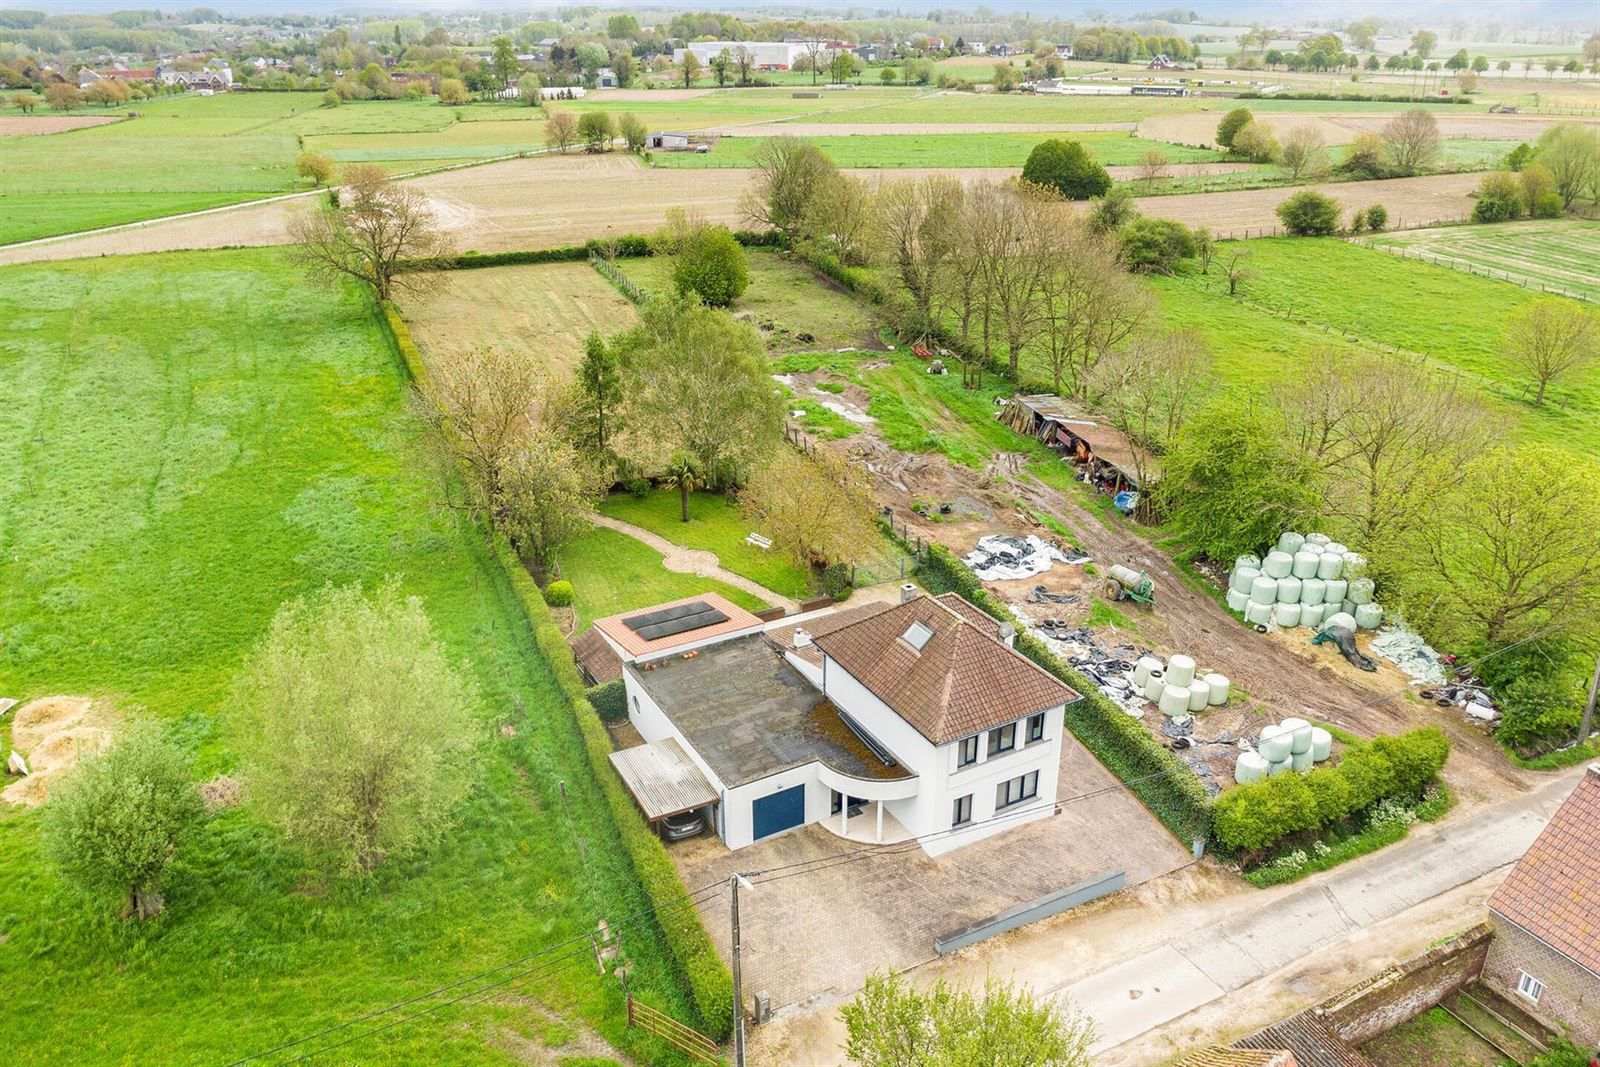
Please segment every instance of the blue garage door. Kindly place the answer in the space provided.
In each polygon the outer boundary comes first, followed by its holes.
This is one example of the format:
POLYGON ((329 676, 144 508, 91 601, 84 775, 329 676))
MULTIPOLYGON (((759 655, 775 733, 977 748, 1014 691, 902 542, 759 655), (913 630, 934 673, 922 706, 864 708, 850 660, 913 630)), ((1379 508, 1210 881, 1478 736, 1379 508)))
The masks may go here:
POLYGON ((753 837, 758 840, 802 824, 805 818, 805 790, 802 784, 753 802, 753 837))

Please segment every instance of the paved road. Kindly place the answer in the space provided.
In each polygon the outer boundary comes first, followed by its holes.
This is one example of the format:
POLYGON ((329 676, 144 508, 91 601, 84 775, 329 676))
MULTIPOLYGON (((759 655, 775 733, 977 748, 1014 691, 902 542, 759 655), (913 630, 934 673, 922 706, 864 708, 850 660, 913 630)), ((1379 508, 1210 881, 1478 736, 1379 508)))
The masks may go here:
POLYGON ((1094 1051, 1110 1049, 1338 941, 1514 861, 1521 856, 1584 771, 1578 767, 1542 784, 1536 791, 1440 826, 1418 825, 1407 839, 1366 859, 1312 878, 1280 896, 1262 895, 1262 906, 1183 936, 1115 966, 1057 988, 1094 1018, 1100 1037, 1094 1051))

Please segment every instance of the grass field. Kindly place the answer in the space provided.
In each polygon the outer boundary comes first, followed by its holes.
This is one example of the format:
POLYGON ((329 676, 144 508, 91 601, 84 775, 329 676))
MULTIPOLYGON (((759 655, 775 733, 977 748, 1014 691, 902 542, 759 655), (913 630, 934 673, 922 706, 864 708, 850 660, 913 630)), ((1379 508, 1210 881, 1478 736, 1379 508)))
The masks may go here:
POLYGON ((560 576, 573 583, 578 629, 586 627, 593 619, 710 591, 718 593, 738 605, 756 611, 770 605, 743 590, 715 580, 665 570, 658 552, 631 536, 602 527, 597 527, 559 552, 560 576))
POLYGON ((714 552, 723 567, 784 596, 803 600, 810 592, 809 576, 782 552, 757 548, 744 541, 753 529, 736 504, 723 495, 701 491, 691 494, 689 523, 681 522, 679 494, 674 490, 659 489, 639 498, 628 494, 613 494, 600 506, 601 513, 644 528, 677 545, 714 552))
MULTIPOLYGON (((36 810, 0 807, 0 972, 6 976, 6 1036, 14 1062, 217 1064, 443 985, 591 930, 598 916, 633 916, 646 906, 581 751, 581 744, 512 595, 477 535, 431 507, 428 487, 408 458, 403 379, 362 298, 306 286, 275 251, 234 251, 71 262, 0 269, 0 383, 8 400, 0 409, 0 662, 7 695, 92 694, 128 715, 153 718, 193 755, 197 778, 232 770, 236 760, 228 689, 242 659, 283 600, 330 582, 373 583, 394 574, 424 602, 438 634, 482 688, 475 788, 448 837, 427 857, 385 865, 368 886, 303 884, 301 863, 243 808, 217 815, 177 857, 165 915, 147 925, 115 920, 107 901, 83 899, 46 862, 36 810), (572 821, 565 818, 557 780, 566 782, 572 821)), ((493 1002, 452 1007, 350 1046, 338 1062, 505 1064, 521 1040, 554 1062, 562 1038, 590 1026, 643 1062, 666 1062, 623 1025, 617 991, 601 987, 590 960, 505 987, 493 1002)), ((687 1017, 652 928, 629 927, 634 989, 687 1017)))
MULTIPOLYGON (((1510 284, 1340 241, 1283 238, 1245 242, 1260 277, 1248 283, 1243 301, 1227 297, 1225 282, 1215 270, 1209 277, 1191 273, 1152 280, 1167 325, 1197 328, 1209 338, 1218 378, 1232 384, 1254 388, 1302 374, 1321 360, 1343 358, 1358 349, 1340 333, 1352 334, 1372 349, 1392 347, 1425 355, 1438 366, 1459 370, 1523 436, 1600 456, 1600 379, 1579 377, 1553 388, 1545 406, 1534 406, 1525 399, 1526 380, 1501 351, 1505 317, 1538 294, 1510 284)), ((1472 228, 1423 232, 1472 233, 1472 228)))
MULTIPOLYGON (((876 345, 877 318, 863 304, 816 275, 811 269, 779 253, 756 249, 748 253, 750 282, 745 294, 730 307, 735 314, 747 314, 766 339, 770 349, 779 352, 876 345), (802 332, 811 335, 811 341, 798 337, 802 332)), ((653 256, 619 261, 625 274, 651 294, 671 291, 672 256, 653 256)))
POLYGON ((401 298, 402 315, 428 359, 440 359, 477 348, 496 348, 524 353, 548 372, 565 376, 582 357, 586 336, 593 329, 607 335, 628 328, 638 319, 633 305, 586 262, 518 265, 455 271, 439 275, 435 285, 425 293, 401 298))
MULTIPOLYGON (((1036 144, 1052 138, 1079 141, 1097 161, 1105 165, 1136 164, 1144 152, 1156 149, 1174 163, 1209 162, 1223 159, 1217 152, 1147 140, 1115 132, 1085 132, 1055 133, 1017 133, 830 136, 808 138, 843 168, 962 167, 1021 167, 1036 144)), ((710 153, 656 153, 652 165, 685 168, 751 167, 764 138, 723 138, 710 153)))
POLYGON ((1530 288, 1558 290, 1591 301, 1600 301, 1600 222, 1566 219, 1515 222, 1495 225, 1426 229, 1368 237, 1364 243, 1465 271, 1507 278, 1530 288))

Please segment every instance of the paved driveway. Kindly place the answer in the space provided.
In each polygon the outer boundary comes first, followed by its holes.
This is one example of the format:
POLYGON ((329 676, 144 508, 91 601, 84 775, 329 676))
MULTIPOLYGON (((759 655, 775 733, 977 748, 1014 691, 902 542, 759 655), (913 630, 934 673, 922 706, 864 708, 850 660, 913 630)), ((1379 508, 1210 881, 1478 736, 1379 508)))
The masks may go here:
MULTIPOLYGON (((740 891, 745 995, 769 992, 775 1010, 788 1005, 852 995, 874 969, 911 967, 933 956, 935 938, 1047 893, 1115 869, 1124 869, 1130 886, 1178 868, 1191 860, 1188 847, 1177 840, 1070 735, 1063 747, 1060 800, 1084 795, 1050 818, 1019 827, 934 859, 912 845, 874 847, 845 840, 814 824, 732 853, 711 835, 669 846, 689 887, 702 886, 738 871, 771 870, 751 891, 740 891), (804 868, 798 873, 778 869, 837 856, 840 862, 804 868)), ((729 899, 724 892, 701 907, 703 918, 725 959, 730 955, 729 899)))

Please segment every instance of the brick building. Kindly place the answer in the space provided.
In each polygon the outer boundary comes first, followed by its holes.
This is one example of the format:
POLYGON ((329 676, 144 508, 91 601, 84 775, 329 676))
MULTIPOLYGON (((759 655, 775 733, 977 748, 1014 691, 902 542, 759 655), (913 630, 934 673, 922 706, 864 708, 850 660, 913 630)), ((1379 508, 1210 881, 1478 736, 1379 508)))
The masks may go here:
POLYGON ((1488 903, 1495 931, 1483 975, 1486 982, 1580 1045, 1600 1046, 1600 764, 1590 764, 1585 775, 1488 903))

